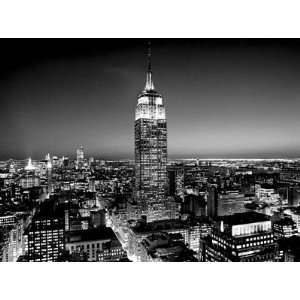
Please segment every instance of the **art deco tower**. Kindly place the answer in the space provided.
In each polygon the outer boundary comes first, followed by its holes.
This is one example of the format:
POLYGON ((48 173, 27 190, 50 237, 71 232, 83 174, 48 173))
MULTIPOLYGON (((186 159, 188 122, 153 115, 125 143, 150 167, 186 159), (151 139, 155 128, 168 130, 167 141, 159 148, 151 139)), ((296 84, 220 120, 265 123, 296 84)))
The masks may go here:
POLYGON ((149 47, 148 58, 148 68, 146 78, 146 84, 144 89, 138 97, 135 116, 135 195, 141 214, 147 216, 147 222, 164 219, 164 204, 166 184, 167 144, 167 130, 166 113, 162 95, 155 90, 153 82, 151 64, 151 51, 149 47))

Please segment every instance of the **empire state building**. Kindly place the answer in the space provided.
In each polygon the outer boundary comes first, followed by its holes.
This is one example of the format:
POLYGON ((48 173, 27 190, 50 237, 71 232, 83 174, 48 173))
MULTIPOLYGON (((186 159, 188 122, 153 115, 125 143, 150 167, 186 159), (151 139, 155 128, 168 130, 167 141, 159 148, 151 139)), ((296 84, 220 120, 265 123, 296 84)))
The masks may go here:
POLYGON ((138 97, 135 115, 135 196, 141 215, 147 216, 147 222, 165 219, 165 195, 167 175, 166 167, 167 163, 167 127, 165 106, 162 96, 154 87, 151 64, 151 53, 149 48, 148 57, 148 67, 146 77, 146 84, 144 89, 138 97))

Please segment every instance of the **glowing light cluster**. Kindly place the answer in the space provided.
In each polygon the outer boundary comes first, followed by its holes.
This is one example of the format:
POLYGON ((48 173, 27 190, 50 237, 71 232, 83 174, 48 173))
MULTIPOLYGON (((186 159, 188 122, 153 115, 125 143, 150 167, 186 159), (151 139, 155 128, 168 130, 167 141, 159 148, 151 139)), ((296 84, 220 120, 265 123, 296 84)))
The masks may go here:
POLYGON ((271 221, 264 221, 262 222, 257 222, 248 224, 236 225, 232 226, 232 236, 248 235, 271 230, 271 221))
POLYGON ((161 97, 159 97, 151 98, 147 96, 143 96, 138 99, 138 102, 136 110, 135 120, 142 119, 140 118, 148 119, 152 119, 157 120, 162 119, 166 119, 165 106, 164 108, 163 102, 161 97))
POLYGON ((26 171, 30 171, 35 170, 35 167, 33 166, 31 158, 29 158, 28 161, 28 163, 26 167, 25 168, 26 171))

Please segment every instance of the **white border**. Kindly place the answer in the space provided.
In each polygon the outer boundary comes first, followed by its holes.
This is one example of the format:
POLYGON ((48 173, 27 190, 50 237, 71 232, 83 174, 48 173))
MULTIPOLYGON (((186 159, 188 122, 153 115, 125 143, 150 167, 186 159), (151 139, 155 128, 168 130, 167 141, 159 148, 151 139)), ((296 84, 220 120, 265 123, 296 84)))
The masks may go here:
POLYGON ((209 299, 236 300, 275 299, 289 299, 297 297, 298 277, 298 263, 168 263, 1 263, 1 299, 47 300, 62 299, 141 299, 145 300, 162 299, 209 299))
MULTIPOLYGON (((0 0, 0 37, 141 37, 145 38, 162 37, 245 37, 299 37, 299 1, 256 0, 248 1, 217 0, 204 1, 152 0, 144 1, 140 0, 70 1, 55 0, 49 1, 35 0, 14 0, 4 1, 0 0)), ((297 297, 298 277, 298 263, 237 263, 198 264, 186 263, 152 264, 107 263, 36 263, 0 263, 1 299, 52 299, 207 299, 289 299, 297 297)), ((1 46, 5 48, 5 42, 1 41, 1 46)))
POLYGON ((161 37, 260 37, 299 37, 299 1, 289 0, 282 1, 274 0, 211 0, 207 1, 195 0, 187 0, 183 1, 175 0, 84 0, 12 0, 6 1, 0 0, 0 37, 142 37, 146 38, 161 37))

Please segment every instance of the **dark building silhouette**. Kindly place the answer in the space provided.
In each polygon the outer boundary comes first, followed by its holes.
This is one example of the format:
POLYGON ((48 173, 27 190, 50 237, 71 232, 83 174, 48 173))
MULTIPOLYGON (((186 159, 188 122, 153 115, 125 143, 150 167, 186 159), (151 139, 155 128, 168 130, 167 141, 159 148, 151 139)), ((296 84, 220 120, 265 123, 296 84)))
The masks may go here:
POLYGON ((184 200, 181 205, 181 213, 184 214, 188 214, 195 217, 205 216, 206 214, 206 209, 205 211, 206 206, 206 202, 203 195, 196 195, 190 194, 184 196, 184 200))
POLYGON ((280 250, 283 251, 283 261, 286 262, 300 262, 300 237, 298 236, 293 236, 289 238, 285 238, 281 239, 278 241, 279 247, 280 250))
POLYGON ((168 188, 168 195, 173 196, 182 195, 184 191, 184 167, 181 165, 172 165, 167 167, 168 188))
POLYGON ((298 206, 300 201, 300 187, 288 187, 288 192, 287 190, 288 198, 288 205, 291 206, 298 206))
POLYGON ((213 186, 209 191, 207 203, 208 209, 208 217, 215 218, 219 216, 232 215, 232 214, 246 212, 247 210, 245 204, 255 200, 254 194, 244 194, 237 190, 219 190, 213 186))
POLYGON ((218 215, 218 191, 216 187, 212 186, 209 191, 207 202, 207 212, 209 217, 213 219, 217 217, 218 215))

